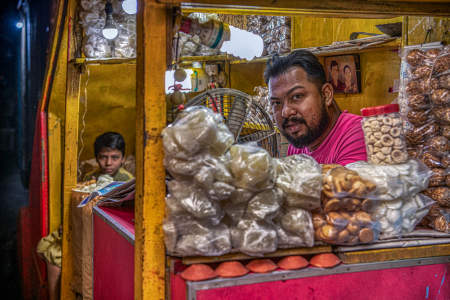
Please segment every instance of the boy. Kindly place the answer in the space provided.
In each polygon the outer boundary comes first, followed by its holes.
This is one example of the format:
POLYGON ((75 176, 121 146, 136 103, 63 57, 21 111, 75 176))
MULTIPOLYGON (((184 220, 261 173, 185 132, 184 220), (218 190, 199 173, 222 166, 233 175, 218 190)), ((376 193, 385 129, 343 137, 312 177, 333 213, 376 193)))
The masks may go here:
POLYGON ((89 173, 84 177, 84 181, 88 181, 93 179, 97 179, 101 175, 110 175, 114 181, 127 181, 133 178, 133 175, 124 169, 122 165, 125 159, 125 142, 123 138, 119 133, 113 132, 107 132, 95 138, 94 149, 95 155, 99 168, 89 173))

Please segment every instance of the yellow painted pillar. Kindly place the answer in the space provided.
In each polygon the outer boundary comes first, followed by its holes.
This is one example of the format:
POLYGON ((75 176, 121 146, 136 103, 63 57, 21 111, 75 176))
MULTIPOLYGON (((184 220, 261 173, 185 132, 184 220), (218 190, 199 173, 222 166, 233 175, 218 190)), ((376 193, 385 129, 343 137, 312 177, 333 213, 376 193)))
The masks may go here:
POLYGON ((62 256, 61 299, 67 300, 76 299, 72 290, 73 272, 72 230, 71 217, 71 190, 77 185, 77 164, 78 146, 79 106, 80 74, 75 65, 69 63, 68 68, 67 79, 66 110, 65 118, 64 153, 63 195, 63 225, 62 256))
POLYGON ((62 195, 61 187, 62 179, 62 160, 61 156, 62 150, 62 120, 49 111, 48 116, 48 144, 49 166, 49 207, 48 205, 49 213, 49 232, 52 232, 58 229, 62 221, 61 215, 62 201, 61 195, 62 195))
POLYGON ((136 107, 137 111, 136 148, 136 174, 135 227, 135 299, 164 299, 165 293, 165 253, 163 241, 162 223, 164 214, 165 180, 165 171, 163 165, 163 151, 161 133, 166 124, 165 109, 165 83, 167 31, 166 26, 167 11, 165 5, 160 4, 155 0, 139 1, 137 24, 138 45, 137 50, 137 98, 136 107))

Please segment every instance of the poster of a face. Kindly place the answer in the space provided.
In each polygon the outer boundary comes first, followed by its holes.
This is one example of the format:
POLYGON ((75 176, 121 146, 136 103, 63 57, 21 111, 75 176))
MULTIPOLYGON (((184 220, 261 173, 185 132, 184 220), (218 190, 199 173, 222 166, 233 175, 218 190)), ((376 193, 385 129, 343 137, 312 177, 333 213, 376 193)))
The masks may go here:
POLYGON ((361 92, 361 85, 360 72, 359 55, 341 55, 339 56, 335 56, 325 57, 324 66, 326 74, 327 82, 331 83, 334 89, 335 93, 341 93, 352 94, 361 92))

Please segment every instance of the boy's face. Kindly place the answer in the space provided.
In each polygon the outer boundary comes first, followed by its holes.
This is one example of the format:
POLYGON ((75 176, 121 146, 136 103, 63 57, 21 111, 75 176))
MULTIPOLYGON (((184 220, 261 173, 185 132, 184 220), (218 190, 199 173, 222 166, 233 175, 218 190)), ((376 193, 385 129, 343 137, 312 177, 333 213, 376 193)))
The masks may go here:
POLYGON ((121 166, 124 161, 124 158, 121 151, 115 149, 107 148, 102 148, 100 152, 98 154, 96 158, 98 164, 101 169, 102 174, 107 174, 112 176, 115 175, 118 170, 121 166))

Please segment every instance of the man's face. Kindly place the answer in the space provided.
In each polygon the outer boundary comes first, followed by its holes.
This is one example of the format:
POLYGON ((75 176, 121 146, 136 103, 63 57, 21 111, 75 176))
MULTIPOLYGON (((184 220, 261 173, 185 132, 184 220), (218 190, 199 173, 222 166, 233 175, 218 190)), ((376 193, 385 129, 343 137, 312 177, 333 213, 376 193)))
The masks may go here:
POLYGON ((102 149, 98 154, 96 158, 102 173, 102 174, 115 175, 118 170, 121 166, 124 161, 124 158, 121 151, 115 149, 107 148, 102 148, 102 149))
POLYGON ((269 94, 272 108, 272 112, 278 127, 291 144, 298 148, 307 146, 320 137, 328 125, 329 119, 324 100, 321 95, 321 92, 316 85, 308 80, 306 71, 299 67, 292 67, 284 73, 276 77, 272 77, 269 82, 269 94))
POLYGON ((333 82, 337 82, 339 77, 339 69, 337 65, 333 65, 335 66, 332 66, 331 71, 331 75, 333 82))
POLYGON ((352 77, 352 73, 350 69, 350 67, 349 69, 348 67, 344 69, 344 72, 345 80, 349 82, 350 80, 351 82, 352 77))

